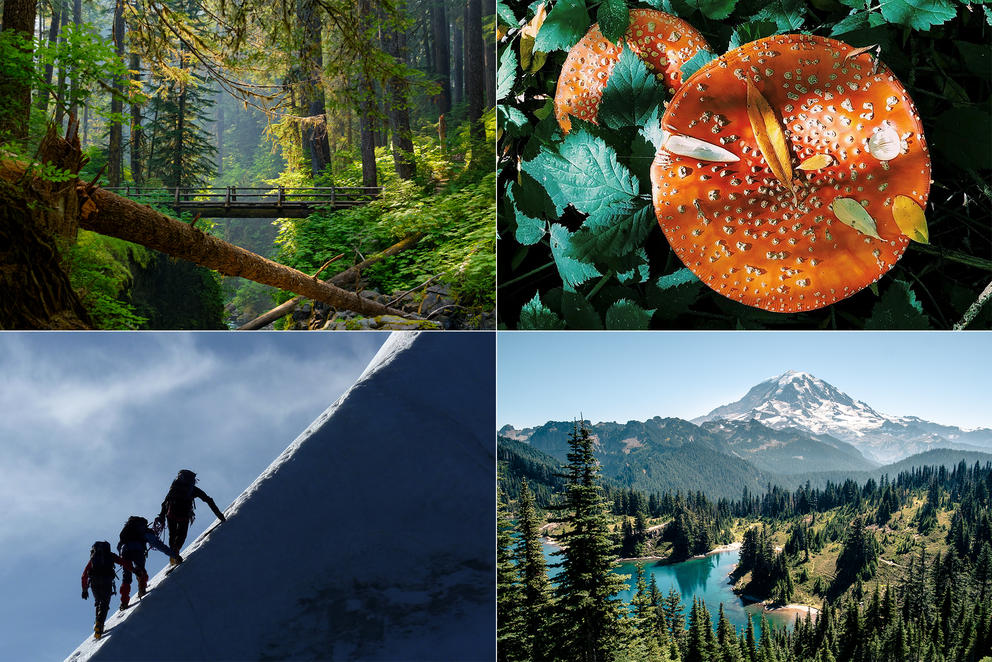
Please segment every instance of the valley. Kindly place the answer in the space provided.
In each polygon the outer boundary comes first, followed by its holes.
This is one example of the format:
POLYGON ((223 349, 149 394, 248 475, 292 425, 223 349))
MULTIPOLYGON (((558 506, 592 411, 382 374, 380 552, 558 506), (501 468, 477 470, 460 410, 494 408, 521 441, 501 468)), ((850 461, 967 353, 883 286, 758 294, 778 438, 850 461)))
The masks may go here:
POLYGON ((886 416, 806 373, 789 372, 753 387, 743 399, 691 420, 661 416, 625 422, 553 421, 520 430, 508 424, 499 429, 498 460, 500 515, 500 647, 511 652, 506 660, 569 660, 556 638, 598 622, 601 659, 661 662, 680 660, 849 660, 980 661, 992 648, 992 430, 966 430, 909 416, 886 416))

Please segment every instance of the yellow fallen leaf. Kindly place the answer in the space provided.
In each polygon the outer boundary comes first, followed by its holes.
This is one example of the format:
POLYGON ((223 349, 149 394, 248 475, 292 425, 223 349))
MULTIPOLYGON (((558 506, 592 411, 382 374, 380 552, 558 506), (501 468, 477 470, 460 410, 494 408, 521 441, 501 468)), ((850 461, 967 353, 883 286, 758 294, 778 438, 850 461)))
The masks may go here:
POLYGON ((877 239, 881 239, 877 232, 876 221, 858 201, 852 198, 835 198, 830 207, 836 218, 843 223, 862 233, 877 239))
POLYGON ((783 128, 779 120, 768 102, 750 79, 746 79, 747 89, 746 109, 758 147, 773 173, 785 188, 794 194, 791 160, 783 128))
POLYGON ((832 165, 834 160, 831 156, 823 154, 818 154, 804 160, 798 167, 798 169, 807 171, 814 170, 818 170, 832 165))
POLYGON ((913 199, 907 196, 899 195, 893 199, 892 211, 894 219, 901 232, 913 241, 924 244, 928 244, 928 228, 923 208, 913 199))
POLYGON ((527 72, 533 73, 539 70, 545 63, 548 54, 538 51, 534 51, 534 46, 537 34, 543 24, 547 14, 546 6, 543 2, 537 9, 533 18, 521 29, 520 48, 520 60, 522 69, 527 72))

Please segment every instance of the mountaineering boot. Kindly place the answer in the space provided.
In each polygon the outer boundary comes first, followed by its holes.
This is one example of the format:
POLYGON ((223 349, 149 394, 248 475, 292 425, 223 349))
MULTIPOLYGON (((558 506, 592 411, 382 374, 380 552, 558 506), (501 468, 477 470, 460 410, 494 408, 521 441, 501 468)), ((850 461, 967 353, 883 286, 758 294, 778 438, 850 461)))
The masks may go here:
POLYGON ((178 562, 175 557, 170 557, 170 562, 169 560, 170 566, 172 566, 178 565, 178 562))
POLYGON ((127 609, 129 605, 129 603, 127 599, 122 598, 119 609, 121 611, 123 611, 127 609))
POLYGON ((139 589, 137 596, 139 599, 144 597, 145 596, 147 591, 146 591, 144 586, 140 586, 139 589))
POLYGON ((94 627, 94 639, 98 639, 102 636, 103 630, 103 623, 97 622, 94 627))

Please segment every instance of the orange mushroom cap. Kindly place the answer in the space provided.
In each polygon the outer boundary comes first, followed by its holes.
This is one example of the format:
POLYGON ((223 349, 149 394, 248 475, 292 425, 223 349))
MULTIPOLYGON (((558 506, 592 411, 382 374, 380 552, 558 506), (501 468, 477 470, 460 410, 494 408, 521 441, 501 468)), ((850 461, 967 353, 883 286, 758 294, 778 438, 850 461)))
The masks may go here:
MULTIPOLYGON (((578 43, 569 50, 558 81, 554 104, 556 118, 566 134, 571 128, 570 115, 594 123, 603 91, 623 48, 607 40, 600 31, 598 24, 594 24, 578 43)), ((636 9, 629 12, 630 22, 623 39, 645 63, 649 71, 662 78, 672 94, 681 86, 682 78, 680 67, 700 50, 710 48, 703 35, 682 19, 660 11, 644 9, 636 9)))
POLYGON ((658 151, 651 169, 654 208, 661 228, 676 254, 706 285, 729 298, 770 311, 795 312, 816 309, 848 297, 880 278, 900 258, 909 242, 893 218, 893 200, 904 195, 924 209, 929 191, 931 167, 920 119, 905 89, 886 66, 838 41, 811 35, 780 35, 748 43, 711 62, 690 77, 672 99, 661 121, 673 148, 688 156, 672 153, 666 142, 658 151), (761 150, 748 111, 748 79, 767 102, 784 131, 787 177, 776 176, 761 150), (699 153, 712 157, 714 150, 686 149, 697 144, 692 138, 728 152, 726 160, 702 160, 699 153), (851 214, 874 221, 874 232, 849 226, 851 214))

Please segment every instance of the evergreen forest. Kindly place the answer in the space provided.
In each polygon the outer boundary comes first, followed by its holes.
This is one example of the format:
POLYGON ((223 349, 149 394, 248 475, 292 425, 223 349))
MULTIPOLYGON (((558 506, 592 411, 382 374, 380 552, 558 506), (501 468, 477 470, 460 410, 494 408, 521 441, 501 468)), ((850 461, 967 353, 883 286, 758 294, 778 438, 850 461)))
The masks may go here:
POLYGON ((199 329, 251 328, 324 329, 491 328, 495 325, 494 149, 495 137, 495 8, 479 0, 278 0, 274 2, 211 0, 3 0, 0 47, 0 232, 4 254, 0 291, 0 328, 199 329))
POLYGON ((710 499, 703 491, 646 493, 605 483, 593 453, 595 441, 586 428, 577 426, 569 438, 568 461, 549 475, 528 466, 537 488, 519 471, 527 462, 501 466, 498 527, 498 659, 502 661, 757 662, 839 662, 881 660, 896 662, 987 662, 992 657, 992 463, 915 467, 880 480, 827 482, 824 487, 802 486, 791 490, 769 485, 763 494, 744 489, 739 498, 710 499), (645 570, 652 565, 678 563, 732 542, 738 543, 739 559, 729 579, 736 594, 763 607, 758 621, 736 629, 724 614, 724 604, 683 603, 678 591, 663 592, 645 570), (765 618, 766 610, 798 605, 807 608, 791 627, 775 627, 765 618), (615 572, 620 557, 638 562, 633 576, 615 572), (557 544, 549 564, 541 548, 549 537, 557 544), (625 601, 617 595, 629 585, 632 597, 625 601))

